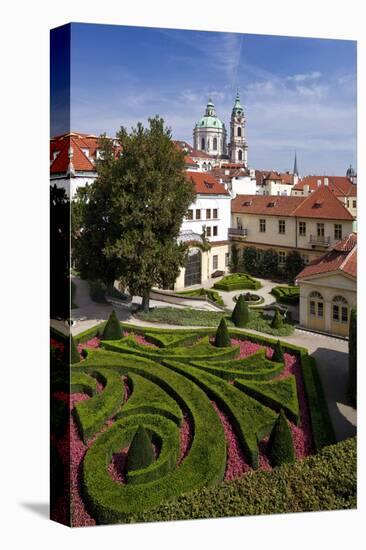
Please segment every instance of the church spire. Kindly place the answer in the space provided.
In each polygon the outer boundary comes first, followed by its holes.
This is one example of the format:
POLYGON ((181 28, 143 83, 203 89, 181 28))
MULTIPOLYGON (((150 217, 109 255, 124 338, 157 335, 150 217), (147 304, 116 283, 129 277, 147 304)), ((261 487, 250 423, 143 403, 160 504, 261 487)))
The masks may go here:
POLYGON ((297 159, 296 150, 295 152, 294 165, 293 174, 297 176, 299 176, 297 164, 297 159))

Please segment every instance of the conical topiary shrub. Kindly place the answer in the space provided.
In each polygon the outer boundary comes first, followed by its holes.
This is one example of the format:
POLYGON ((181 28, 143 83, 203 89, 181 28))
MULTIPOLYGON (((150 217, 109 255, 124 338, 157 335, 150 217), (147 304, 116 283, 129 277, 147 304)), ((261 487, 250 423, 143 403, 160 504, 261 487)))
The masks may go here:
POLYGON ((120 323, 114 310, 111 313, 102 333, 102 340, 118 340, 122 338, 122 329, 120 323))
POLYGON ((247 325, 249 318, 249 311, 247 303, 245 301, 244 296, 245 295, 241 294, 238 299, 234 309, 232 313, 232 320, 237 327, 244 327, 247 325))
POLYGON ((226 323, 224 318, 222 318, 216 332, 214 345, 217 347, 227 347, 231 346, 230 336, 229 335, 226 323))
POLYGON ((280 413, 275 423, 270 436, 267 447, 267 452, 270 462, 273 467, 278 466, 284 463, 295 463, 295 454, 291 430, 284 413, 283 409, 281 409, 280 413))
POLYGON ((278 308, 275 308, 275 313, 271 323, 271 327, 277 329, 281 328, 283 325, 283 321, 282 316, 278 308))
POLYGON ((147 432, 143 426, 139 426, 133 438, 127 455, 126 472, 137 470, 148 467, 149 465, 153 463, 155 459, 151 441, 149 436, 147 432))
POLYGON ((284 354, 281 343, 278 339, 274 347, 274 352, 272 356, 272 360, 276 362, 283 362, 284 360, 284 354))
POLYGON ((72 335, 70 335, 70 337, 65 340, 64 350, 63 355, 63 359, 64 361, 67 365, 71 363, 71 364, 75 363, 80 362, 81 359, 74 340, 72 335))

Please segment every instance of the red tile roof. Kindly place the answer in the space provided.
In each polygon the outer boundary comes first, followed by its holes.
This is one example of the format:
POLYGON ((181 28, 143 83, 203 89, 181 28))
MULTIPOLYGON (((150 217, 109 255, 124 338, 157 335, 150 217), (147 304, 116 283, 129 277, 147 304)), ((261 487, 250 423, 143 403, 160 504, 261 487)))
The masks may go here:
POLYGON ((225 188, 223 184, 221 184, 213 177, 207 172, 186 171, 187 177, 194 183, 196 192, 198 194, 223 195, 229 195, 229 192, 225 188))
POLYGON ((279 181, 283 184, 293 185, 293 174, 288 172, 284 172, 269 171, 255 170, 255 174, 256 180, 257 185, 262 185, 267 180, 279 181))
MULTIPOLYGON (((51 174, 66 174, 70 167, 70 161, 75 172, 91 172, 95 173, 96 169, 94 163, 96 159, 96 153, 98 146, 98 137, 90 134, 84 134, 73 132, 51 138, 50 143, 50 157, 51 163, 50 170, 51 174), (53 155, 57 152, 56 159, 53 155), (88 150, 88 155, 84 150, 88 150)), ((121 148, 116 147, 116 152, 121 148)))
POLYGON ((299 280, 309 277, 328 273, 343 272, 355 278, 357 277, 357 235, 352 233, 333 247, 333 249, 327 252, 313 261, 308 265, 297 275, 296 279, 299 280))
POLYGON ((204 151, 199 150, 195 149, 185 141, 173 140, 173 141, 177 147, 186 152, 190 157, 195 158, 201 158, 213 160, 211 156, 207 153, 204 151))
POLYGON ((232 202, 232 212, 239 213, 282 216, 295 216, 303 218, 331 219, 344 220, 353 220, 354 218, 346 208, 326 186, 321 186, 313 193, 307 197, 285 196, 251 195, 238 195, 232 202))
POLYGON ((299 191, 303 191, 304 185, 308 185, 310 190, 313 191, 318 188, 318 181, 321 181, 321 186, 328 177, 328 186, 332 192, 333 191, 336 196, 357 196, 357 187, 348 177, 338 176, 306 176, 300 180, 292 189, 299 191))

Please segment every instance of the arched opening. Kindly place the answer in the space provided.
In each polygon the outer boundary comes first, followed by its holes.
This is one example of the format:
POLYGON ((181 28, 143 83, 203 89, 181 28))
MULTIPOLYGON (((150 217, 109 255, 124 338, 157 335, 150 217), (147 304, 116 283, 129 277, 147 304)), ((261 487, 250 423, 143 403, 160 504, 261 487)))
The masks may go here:
POLYGON ((201 139, 201 149, 204 150, 205 150, 205 139, 203 136, 201 139))
POLYGON ((349 305, 347 300, 341 295, 338 295, 333 298, 332 303, 332 309, 331 328, 332 332, 343 335, 347 335, 349 328, 349 305))
POLYGON ((324 330, 325 323, 324 304, 324 300, 322 295, 318 291, 314 291, 309 294, 308 305, 308 321, 309 327, 318 330, 324 330))
POLYGON ((196 248, 189 250, 186 262, 185 276, 184 281, 184 285, 185 287, 194 285, 201 284, 201 274, 202 254, 200 250, 196 248))
POLYGON ((203 162, 202 167, 203 170, 206 171, 207 171, 207 166, 206 162, 203 162))
POLYGON ((217 139, 215 136, 213 139, 213 150, 216 151, 217 149, 217 139))
POLYGON ((242 131, 241 127, 238 127, 237 130, 237 136, 240 137, 242 136, 242 131))
POLYGON ((243 160, 243 154, 242 150, 239 150, 238 153, 238 160, 241 161, 243 160))
POLYGON ((208 152, 210 149, 210 140, 211 139, 207 138, 207 142, 206 149, 208 152))

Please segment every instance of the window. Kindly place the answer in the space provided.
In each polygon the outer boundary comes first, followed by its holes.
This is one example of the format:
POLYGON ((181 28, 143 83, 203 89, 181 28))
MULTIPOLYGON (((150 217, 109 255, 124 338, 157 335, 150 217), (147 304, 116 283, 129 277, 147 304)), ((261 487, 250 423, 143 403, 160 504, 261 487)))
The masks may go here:
POLYGON ((216 219, 218 218, 218 209, 213 209, 213 218, 216 219))
POLYGON ((286 253, 283 251, 279 251, 278 254, 278 262, 281 266, 282 265, 285 263, 286 259, 286 253))
POLYGON ((218 234, 218 226, 213 226, 213 236, 217 236, 218 234))
POLYGON ((348 303, 346 299, 342 296, 334 296, 332 304, 332 316, 334 321, 338 323, 348 323, 348 303))
POLYGON ((225 266, 228 267, 229 265, 229 253, 226 253, 225 256, 225 266))
POLYGON ((299 236, 306 236, 306 222, 299 222, 299 236))
POLYGON ((238 160, 241 161, 243 160, 243 155, 242 150, 239 150, 238 153, 238 160))
POLYGON ((205 148, 205 140, 203 137, 201 140, 201 149, 204 150, 205 148))
POLYGON ((211 209, 206 209, 206 219, 211 219, 211 209))
POLYGON ((285 220, 279 220, 279 233, 281 234, 285 234, 285 220))
POLYGON ((237 217, 236 219, 237 229, 243 229, 242 221, 240 217, 237 217))
POLYGON ((354 200, 352 201, 353 207, 354 208, 356 208, 357 202, 358 201, 354 200))
POLYGON ((201 211, 200 209, 196 209, 196 219, 201 219, 201 211))
POLYGON ((309 310, 310 316, 317 317, 322 319, 324 315, 324 306, 323 299, 322 295, 318 292, 317 291, 313 291, 309 296, 310 299, 309 304, 309 310))
POLYGON ((207 237, 211 237, 211 227, 206 227, 206 235, 207 237))
POLYGON ((216 270, 218 269, 218 255, 214 255, 213 258, 213 269, 216 270))
POLYGON ((193 220, 193 210, 191 209, 190 208, 187 212, 187 216, 186 216, 188 220, 193 220))
POLYGON ((243 136, 242 135, 241 127, 238 127, 237 132, 237 136, 239 137, 243 136))
POLYGON ((266 232, 266 220, 264 219, 260 219, 259 222, 259 231, 262 232, 266 232))
POLYGON ((317 237, 320 238, 324 238, 324 223, 317 223, 317 237))
POLYGON ((216 152, 217 148, 217 139, 216 136, 213 140, 213 150, 215 150, 216 152))
POLYGON ((337 240, 341 240, 342 238, 342 224, 334 224, 334 239, 337 240))
POLYGON ((318 302, 318 316, 319 318, 323 318, 323 302, 318 302))

